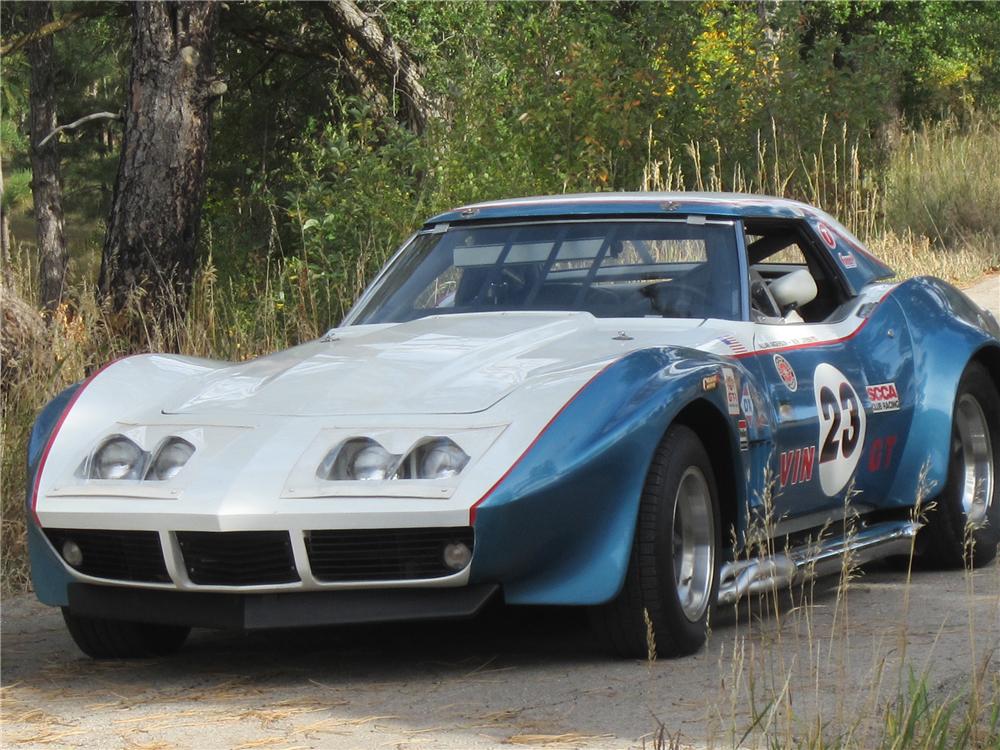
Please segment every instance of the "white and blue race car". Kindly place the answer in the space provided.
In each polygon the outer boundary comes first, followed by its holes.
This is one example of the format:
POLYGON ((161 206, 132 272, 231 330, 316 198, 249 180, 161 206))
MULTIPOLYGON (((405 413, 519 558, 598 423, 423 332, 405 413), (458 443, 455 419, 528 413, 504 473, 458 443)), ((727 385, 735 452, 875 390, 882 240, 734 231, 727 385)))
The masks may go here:
POLYGON ((405 243, 341 323, 320 339, 238 365, 164 354, 134 356, 112 363, 46 405, 31 434, 27 507, 34 588, 43 603, 61 607, 70 634, 94 658, 161 654, 180 647, 191 627, 246 629, 468 616, 496 596, 516 605, 589 606, 597 634, 621 656, 645 656, 650 633, 661 656, 691 653, 702 645, 711 608, 836 567, 847 552, 854 562, 914 552, 928 566, 984 565, 996 555, 1000 526, 996 468, 1000 459, 1000 329, 992 316, 950 285, 931 277, 886 283, 893 273, 831 216, 802 203, 741 194, 643 193, 528 198, 470 205, 432 218, 405 243))

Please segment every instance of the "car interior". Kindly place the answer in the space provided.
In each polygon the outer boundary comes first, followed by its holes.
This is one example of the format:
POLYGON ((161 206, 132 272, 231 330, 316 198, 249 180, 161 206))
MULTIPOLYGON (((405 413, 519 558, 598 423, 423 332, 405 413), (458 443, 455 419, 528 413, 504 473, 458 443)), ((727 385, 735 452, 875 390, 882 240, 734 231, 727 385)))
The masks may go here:
POLYGON ((841 278, 824 249, 817 247, 816 242, 801 221, 749 219, 744 222, 750 277, 751 316, 756 322, 778 324, 811 323, 837 320, 845 314, 850 298, 841 278))

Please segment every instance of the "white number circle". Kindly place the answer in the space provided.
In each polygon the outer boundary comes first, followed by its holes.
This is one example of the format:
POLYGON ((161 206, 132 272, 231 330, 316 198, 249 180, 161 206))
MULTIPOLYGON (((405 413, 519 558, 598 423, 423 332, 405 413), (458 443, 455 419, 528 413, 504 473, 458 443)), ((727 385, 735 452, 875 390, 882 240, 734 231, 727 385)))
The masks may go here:
POLYGON ((865 443, 866 416, 863 404, 856 391, 841 371, 829 364, 823 363, 816 367, 813 380, 814 392, 819 418, 819 477, 822 490, 828 496, 836 495, 847 485, 858 464, 865 443))

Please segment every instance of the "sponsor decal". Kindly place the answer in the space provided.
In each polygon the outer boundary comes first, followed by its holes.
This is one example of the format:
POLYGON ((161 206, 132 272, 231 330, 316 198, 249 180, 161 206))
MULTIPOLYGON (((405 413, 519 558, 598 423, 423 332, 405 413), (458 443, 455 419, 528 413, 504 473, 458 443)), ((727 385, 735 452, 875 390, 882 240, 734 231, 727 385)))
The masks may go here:
POLYGON ((739 419, 738 423, 739 443, 741 451, 747 451, 749 446, 748 427, 748 422, 744 419, 739 419))
POLYGON ((711 391, 717 388, 719 380, 719 374, 713 374, 702 378, 702 387, 703 391, 711 391))
POLYGON ((818 225, 818 231, 823 241, 830 249, 834 249, 836 246, 836 240, 831 229, 825 223, 821 222, 818 225))
POLYGON ((782 489, 789 485, 794 485, 811 482, 815 463, 816 446, 808 446, 781 452, 779 459, 779 475, 780 485, 782 489))
POLYGON ((897 388, 894 382, 867 386, 867 394, 869 402, 871 406, 871 411, 875 413, 891 411, 898 411, 900 408, 900 400, 897 388))
POLYGON ((757 345, 759 350, 765 350, 795 346, 811 343, 818 341, 816 336, 811 335, 809 336, 797 337, 784 340, 775 340, 767 342, 761 342, 757 345))
POLYGON ((722 336, 719 340, 728 347, 733 354, 744 354, 748 353, 747 347, 738 339, 732 336, 722 336))
POLYGON ((740 415, 740 409, 737 383, 735 373, 731 368, 723 367, 721 371, 725 385, 727 406, 730 415, 735 416, 740 415))
POLYGON ((743 413, 748 419, 752 419, 754 414, 754 407, 748 383, 744 382, 741 393, 740 405, 743 413))
POLYGON ((798 385, 795 371, 785 358, 778 353, 773 356, 774 365, 782 381, 790 391, 795 392, 798 385))
POLYGON ((856 469, 865 443, 866 413, 857 392, 841 371, 827 363, 822 363, 816 367, 813 380, 815 401, 819 418, 819 472, 821 488, 827 496, 837 495, 847 484, 856 469))
POLYGON ((889 436, 875 438, 872 442, 869 452, 868 465, 868 470, 873 473, 887 469, 891 466, 895 447, 897 440, 897 435, 887 435, 889 436))
POLYGON ((857 267, 856 257, 849 251, 838 253, 838 258, 843 266, 848 269, 853 269, 857 267))

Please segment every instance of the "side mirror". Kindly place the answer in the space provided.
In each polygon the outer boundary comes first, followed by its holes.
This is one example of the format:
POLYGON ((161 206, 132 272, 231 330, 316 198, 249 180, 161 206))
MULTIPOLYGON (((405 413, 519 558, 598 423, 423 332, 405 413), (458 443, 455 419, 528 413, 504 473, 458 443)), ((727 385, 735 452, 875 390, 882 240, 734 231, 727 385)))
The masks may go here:
POLYGON ((771 282, 769 288, 772 295, 784 314, 791 310, 799 309, 815 299, 818 293, 815 281, 807 268, 800 268, 771 282))

